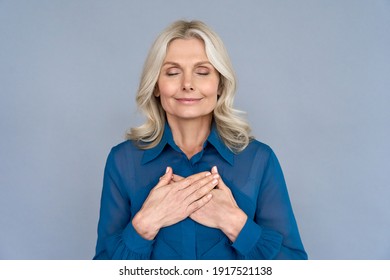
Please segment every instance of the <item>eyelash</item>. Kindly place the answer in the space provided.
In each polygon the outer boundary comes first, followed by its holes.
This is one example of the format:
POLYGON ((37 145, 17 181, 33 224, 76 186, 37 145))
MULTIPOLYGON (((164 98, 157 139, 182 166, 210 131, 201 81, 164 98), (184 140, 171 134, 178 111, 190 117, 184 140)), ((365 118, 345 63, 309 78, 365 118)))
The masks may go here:
MULTIPOLYGON (((180 73, 168 73, 165 75, 170 76, 175 76, 179 74, 180 73)), ((195 73, 202 76, 206 76, 210 74, 208 73, 195 73)))

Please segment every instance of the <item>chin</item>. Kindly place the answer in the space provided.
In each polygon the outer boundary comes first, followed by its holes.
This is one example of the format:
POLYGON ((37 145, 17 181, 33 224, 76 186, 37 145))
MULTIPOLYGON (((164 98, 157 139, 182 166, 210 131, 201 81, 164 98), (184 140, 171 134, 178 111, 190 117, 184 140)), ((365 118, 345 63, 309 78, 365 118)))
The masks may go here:
POLYGON ((179 119, 186 120, 190 120, 201 119, 209 117, 212 118, 212 112, 208 113, 202 113, 202 114, 198 112, 199 113, 191 112, 187 112, 180 114, 172 115, 173 117, 179 120, 179 119))

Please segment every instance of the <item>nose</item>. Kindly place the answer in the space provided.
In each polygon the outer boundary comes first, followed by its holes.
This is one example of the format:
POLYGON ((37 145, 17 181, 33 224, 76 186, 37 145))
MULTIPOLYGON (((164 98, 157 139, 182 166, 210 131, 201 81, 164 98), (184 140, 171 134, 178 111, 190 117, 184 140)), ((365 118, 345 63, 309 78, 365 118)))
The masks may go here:
POLYGON ((183 86, 183 91, 194 91, 194 89, 191 85, 187 85, 187 84, 183 86))
POLYGON ((187 74, 185 75, 184 76, 182 86, 183 91, 194 91, 194 86, 192 84, 192 79, 191 74, 187 74))

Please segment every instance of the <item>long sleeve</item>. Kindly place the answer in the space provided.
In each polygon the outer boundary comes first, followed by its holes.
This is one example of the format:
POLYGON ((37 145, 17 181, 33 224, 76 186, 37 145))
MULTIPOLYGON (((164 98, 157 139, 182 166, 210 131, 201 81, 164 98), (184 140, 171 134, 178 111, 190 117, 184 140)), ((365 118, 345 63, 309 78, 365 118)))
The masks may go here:
POLYGON ((224 145, 214 128, 201 152, 189 159, 185 156, 173 142, 173 137, 168 126, 164 131, 163 138, 157 146, 146 150, 140 149, 131 141, 126 141, 113 148, 108 156, 105 167, 98 228, 98 237, 94 259, 306 259, 307 256, 302 245, 280 165, 271 148, 255 140, 241 153, 235 154, 224 145), (231 189, 237 203, 249 217, 234 243, 229 242, 228 238, 219 230, 198 224, 188 219, 160 230, 154 240, 146 240, 137 233, 132 224, 132 219, 142 206, 150 191, 155 185, 167 165, 171 166, 175 173, 184 177, 207 170, 211 170, 211 166, 218 166, 221 176, 231 189))
POLYGON ((123 176, 121 168, 123 164, 121 157, 115 154, 115 147, 110 153, 108 157, 104 173, 103 188, 101 200, 100 215, 98 227, 98 239, 94 259, 149 259, 150 257, 154 241, 145 240, 136 232, 132 225, 131 220, 135 213, 131 213, 130 200, 125 190, 123 176))
POLYGON ((254 219, 248 218, 247 221, 236 240, 232 245, 239 254, 240 258, 245 259, 307 259, 307 255, 302 244, 288 194, 283 174, 279 163, 275 155, 271 150, 261 184, 256 212, 254 219))

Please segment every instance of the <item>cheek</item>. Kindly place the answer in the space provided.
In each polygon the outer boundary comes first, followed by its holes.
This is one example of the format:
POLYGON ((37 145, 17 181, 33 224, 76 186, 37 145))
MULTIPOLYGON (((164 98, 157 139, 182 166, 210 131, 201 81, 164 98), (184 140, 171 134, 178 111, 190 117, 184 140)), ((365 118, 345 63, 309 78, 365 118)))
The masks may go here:
POLYGON ((208 82, 203 84, 203 92, 208 95, 211 96, 215 95, 216 96, 218 95, 219 85, 219 78, 217 77, 213 77, 213 78, 208 81, 208 82))
POLYGON ((203 89, 203 93, 211 97, 213 96, 217 97, 218 93, 218 84, 212 83, 213 84, 205 85, 203 89))
POLYGON ((158 83, 158 87, 160 95, 161 96, 166 96, 166 97, 174 95, 177 91, 178 89, 178 85, 175 83, 160 82, 158 83))
POLYGON ((174 91, 171 87, 167 85, 164 85, 160 86, 159 84, 159 97, 161 105, 165 111, 169 111, 170 106, 171 108, 170 102, 174 91))
POLYGON ((169 98, 164 94, 161 94, 160 92, 160 101, 161 105, 165 111, 169 111, 170 106, 169 102, 169 98))

